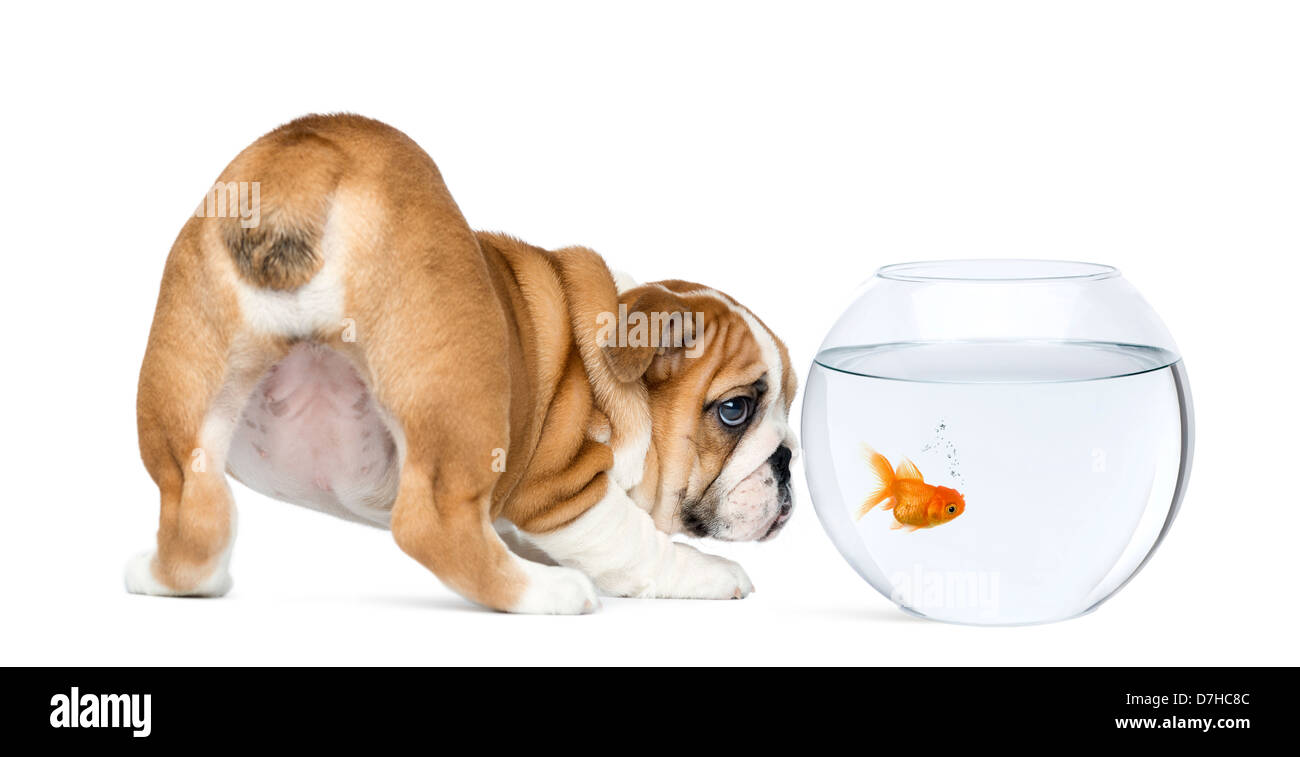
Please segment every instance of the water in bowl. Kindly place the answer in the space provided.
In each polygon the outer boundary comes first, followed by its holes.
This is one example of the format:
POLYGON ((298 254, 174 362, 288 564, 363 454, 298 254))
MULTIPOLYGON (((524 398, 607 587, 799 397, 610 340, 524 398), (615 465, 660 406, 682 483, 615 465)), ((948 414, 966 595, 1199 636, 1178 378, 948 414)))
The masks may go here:
POLYGON ((1139 570, 1166 532, 1185 486, 1191 451, 1190 411, 1183 363, 1171 352, 1153 347, 1086 341, 975 341, 903 343, 826 349, 817 356, 808 383, 804 416, 825 419, 804 431, 807 471, 817 512, 840 550, 865 580, 908 611, 935 619, 974 624, 1017 624, 1065 619, 1087 612, 1114 593, 1139 570), (895 467, 904 456, 914 462, 928 484, 954 488, 964 496, 965 510, 949 522, 913 531, 899 527, 894 512, 877 507, 859 517, 860 505, 877 485, 863 445, 882 453, 895 467))

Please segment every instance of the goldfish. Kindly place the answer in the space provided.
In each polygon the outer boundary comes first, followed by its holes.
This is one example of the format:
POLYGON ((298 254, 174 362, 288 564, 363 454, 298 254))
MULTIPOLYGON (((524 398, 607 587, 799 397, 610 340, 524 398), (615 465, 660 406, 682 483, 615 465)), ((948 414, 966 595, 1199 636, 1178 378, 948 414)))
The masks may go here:
POLYGON ((879 482, 878 488, 863 502, 857 513, 858 520, 877 505, 885 501, 884 510, 892 510, 896 523, 890 527, 896 529, 908 527, 913 531, 944 524, 964 513, 965 504, 963 495, 952 488, 927 484, 918 468, 905 456, 895 470, 885 457, 864 444, 863 452, 879 482))

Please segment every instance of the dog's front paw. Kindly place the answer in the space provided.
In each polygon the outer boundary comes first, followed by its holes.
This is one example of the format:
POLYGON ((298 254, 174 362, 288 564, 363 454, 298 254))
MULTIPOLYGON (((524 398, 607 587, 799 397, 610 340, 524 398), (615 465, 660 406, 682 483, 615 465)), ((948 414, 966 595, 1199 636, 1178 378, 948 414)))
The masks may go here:
POLYGON ((508 611, 529 614, 584 614, 593 612, 601 606, 595 586, 589 578, 578 570, 562 567, 546 566, 534 563, 525 563, 527 566, 528 582, 521 597, 508 611))
POLYGON ((676 549, 690 551, 683 554, 677 570, 668 585, 657 586, 657 595, 666 598, 701 599, 742 599, 754 591, 753 585, 743 568, 738 563, 721 557, 700 552, 689 545, 675 544, 676 549))

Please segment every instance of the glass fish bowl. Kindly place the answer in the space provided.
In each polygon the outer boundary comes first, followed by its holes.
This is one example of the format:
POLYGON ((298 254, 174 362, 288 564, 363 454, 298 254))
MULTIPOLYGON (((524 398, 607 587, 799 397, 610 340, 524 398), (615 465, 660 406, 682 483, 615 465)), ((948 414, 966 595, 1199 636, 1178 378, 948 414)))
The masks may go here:
POLYGON ((1062 621, 1091 611, 1134 577, 1168 532, 1188 483, 1193 444, 1193 413, 1186 371, 1175 342, 1155 312, 1115 268, 1098 264, 1042 260, 960 260, 896 264, 879 269, 831 329, 815 357, 806 386, 802 422, 806 474, 817 514, 836 547, 865 580, 908 613, 943 621, 991 626, 1062 621))

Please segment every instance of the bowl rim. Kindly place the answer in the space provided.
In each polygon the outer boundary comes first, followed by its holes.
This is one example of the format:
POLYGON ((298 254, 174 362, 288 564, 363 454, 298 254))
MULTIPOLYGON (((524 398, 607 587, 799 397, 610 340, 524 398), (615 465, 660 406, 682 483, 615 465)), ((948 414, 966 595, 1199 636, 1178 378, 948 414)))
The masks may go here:
POLYGON ((946 282, 999 283, 1049 281, 1094 281, 1118 277, 1120 273, 1116 266, 1081 261, 1026 258, 973 258, 918 261, 891 264, 880 267, 875 274, 876 278, 906 282, 946 282))

